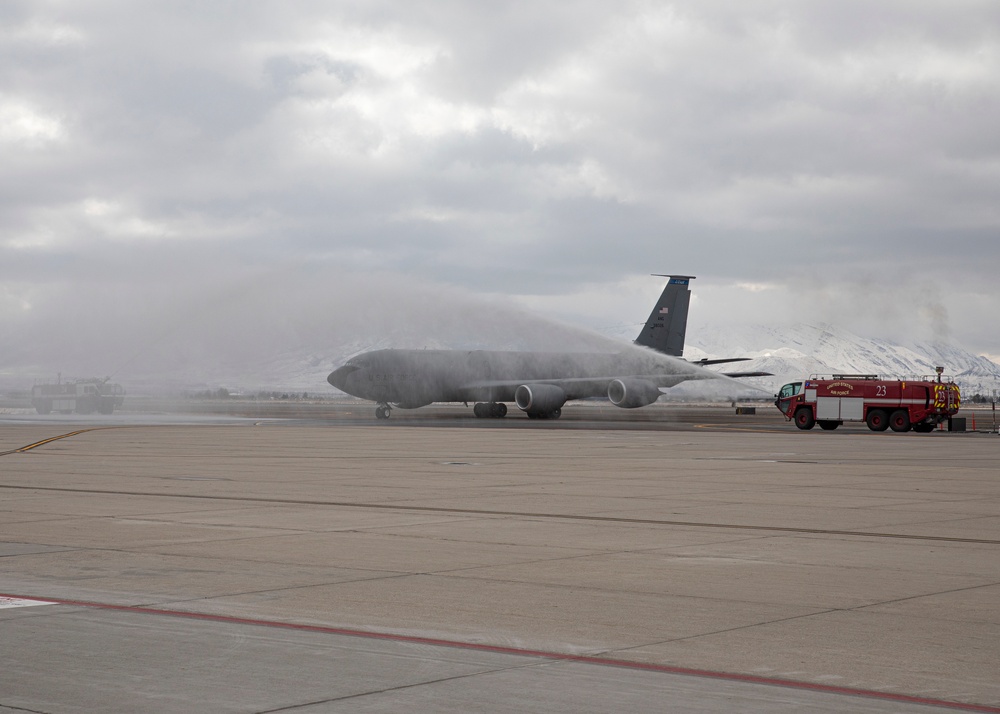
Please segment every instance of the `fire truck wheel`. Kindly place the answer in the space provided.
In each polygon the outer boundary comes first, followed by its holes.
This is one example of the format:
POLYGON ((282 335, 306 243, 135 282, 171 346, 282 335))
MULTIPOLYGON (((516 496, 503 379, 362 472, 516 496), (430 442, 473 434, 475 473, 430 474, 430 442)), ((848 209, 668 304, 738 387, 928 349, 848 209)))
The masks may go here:
POLYGON ((794 419, 796 427, 802 430, 811 430, 815 424, 815 420, 812 413, 811 409, 807 407, 801 407, 796 411, 794 419))
POLYGON ((822 420, 817 422, 821 429, 831 431, 836 429, 840 426, 841 422, 835 421, 826 420, 822 420))
POLYGON ((885 411, 876 409, 869 411, 866 422, 870 430, 878 432, 885 431, 889 425, 888 419, 885 411))
POLYGON ((911 426, 911 424, 908 412, 904 409, 898 409, 891 414, 889 420, 889 425, 892 430, 898 432, 905 432, 909 430, 911 426))

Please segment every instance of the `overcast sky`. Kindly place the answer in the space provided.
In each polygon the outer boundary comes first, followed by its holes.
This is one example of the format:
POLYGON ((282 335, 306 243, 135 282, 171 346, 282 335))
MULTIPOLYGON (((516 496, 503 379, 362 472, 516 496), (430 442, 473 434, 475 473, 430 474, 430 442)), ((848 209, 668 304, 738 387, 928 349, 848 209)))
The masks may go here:
POLYGON ((0 346, 10 361, 38 359, 9 346, 85 323, 99 342, 116 319, 122 325, 195 305, 250 280, 257 292, 306 290, 318 316, 357 308, 364 295, 336 291, 343 279, 406 298, 402 285, 444 285, 451 295, 480 295, 595 328, 642 321, 663 284, 648 273, 695 274, 691 329, 730 322, 831 322, 869 334, 913 332, 957 341, 977 353, 1000 357, 1000 4, 994 1, 666 2, 484 2, 385 0, 302 2, 58 2, 5 0, 0 6, 0 346))

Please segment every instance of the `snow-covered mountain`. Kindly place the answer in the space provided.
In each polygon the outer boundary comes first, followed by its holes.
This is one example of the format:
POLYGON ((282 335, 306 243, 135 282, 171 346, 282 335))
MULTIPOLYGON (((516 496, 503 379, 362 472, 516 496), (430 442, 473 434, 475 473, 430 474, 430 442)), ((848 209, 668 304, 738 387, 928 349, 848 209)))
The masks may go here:
POLYGON ((814 374, 848 373, 857 374, 875 374, 885 377, 910 377, 935 375, 935 367, 940 366, 958 383, 964 394, 990 394, 1000 388, 1000 366, 984 357, 975 355, 956 344, 923 342, 900 344, 883 339, 863 337, 829 324, 781 326, 759 325, 705 329, 693 334, 689 332, 685 354, 686 359, 717 358, 741 356, 752 357, 751 361, 725 366, 728 370, 773 372, 775 378, 753 380, 760 385, 767 384, 775 388, 786 382, 814 374))

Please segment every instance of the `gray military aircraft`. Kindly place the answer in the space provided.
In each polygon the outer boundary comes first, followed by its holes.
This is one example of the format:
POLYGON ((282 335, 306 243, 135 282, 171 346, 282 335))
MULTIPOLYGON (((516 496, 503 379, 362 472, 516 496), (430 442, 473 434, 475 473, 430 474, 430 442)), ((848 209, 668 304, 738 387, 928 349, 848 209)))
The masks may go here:
MULTIPOLYGON (((718 378, 720 374, 702 368, 706 365, 741 361, 749 358, 734 358, 688 362, 680 358, 683 350, 690 297, 689 283, 693 276, 660 276, 669 280, 634 344, 617 353, 382 349, 359 354, 328 375, 327 382, 345 393, 376 402, 376 418, 387 419, 393 407, 412 409, 438 402, 475 402, 474 413, 477 417, 503 418, 507 413, 507 402, 513 402, 530 418, 557 419, 566 401, 604 396, 619 408, 634 408, 650 405, 662 395, 661 390, 688 380, 718 378)), ((727 373, 733 377, 760 376, 765 372, 727 373)))

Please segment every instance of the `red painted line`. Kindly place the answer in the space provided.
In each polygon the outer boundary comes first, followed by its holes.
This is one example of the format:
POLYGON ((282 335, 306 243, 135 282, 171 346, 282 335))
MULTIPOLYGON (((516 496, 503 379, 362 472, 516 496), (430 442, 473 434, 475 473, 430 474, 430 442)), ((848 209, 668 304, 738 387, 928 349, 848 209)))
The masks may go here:
POLYGON ((996 706, 942 700, 910 695, 735 673, 690 668, 601 657, 466 642, 400 634, 374 632, 335 627, 171 610, 141 606, 135 606, 0 593, 0 597, 41 601, 52 604, 173 617, 196 620, 282 629, 442 647, 604 666, 787 688, 829 694, 842 695, 992 714, 1000 714, 1000 707, 996 706))

